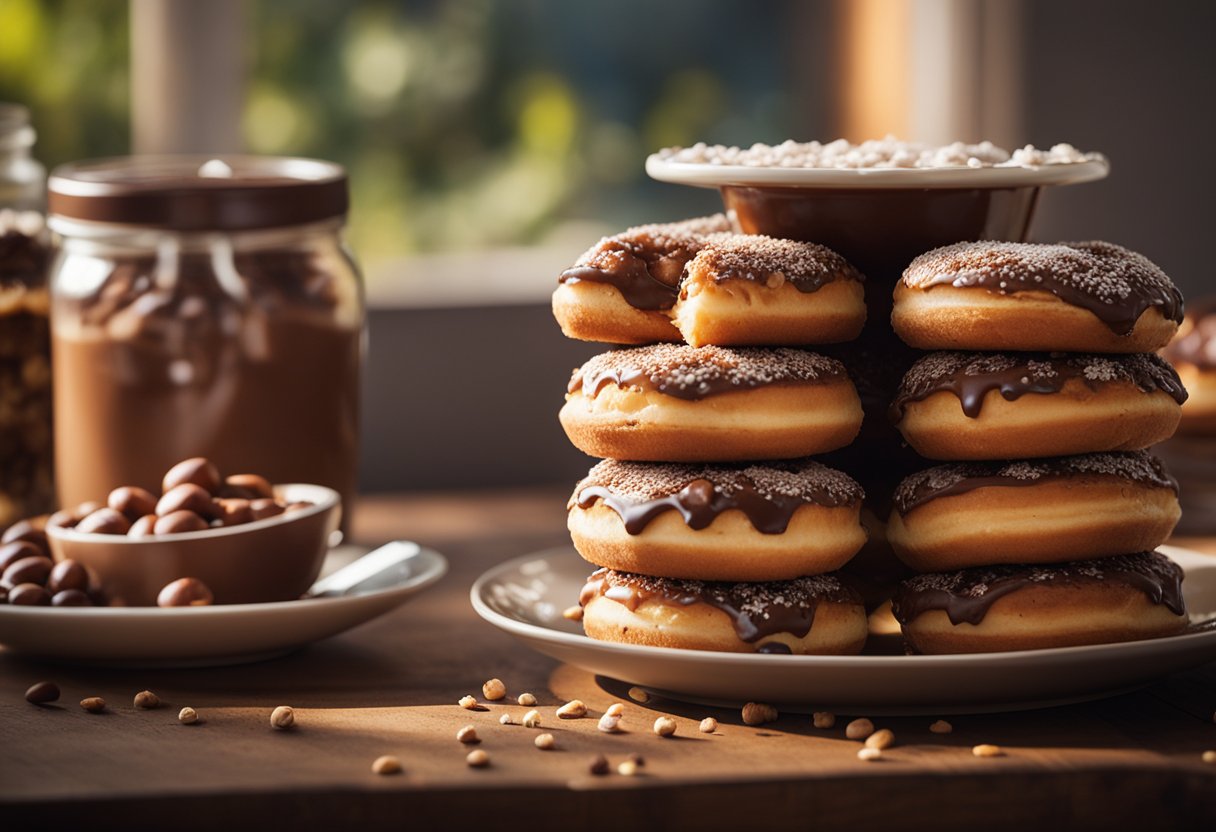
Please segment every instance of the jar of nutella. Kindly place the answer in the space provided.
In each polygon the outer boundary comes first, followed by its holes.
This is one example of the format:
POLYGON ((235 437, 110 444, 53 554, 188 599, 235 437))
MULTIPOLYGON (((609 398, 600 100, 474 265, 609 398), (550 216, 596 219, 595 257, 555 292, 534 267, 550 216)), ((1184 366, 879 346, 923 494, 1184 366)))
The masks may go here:
POLYGON ((226 472, 257 471, 275 482, 319 483, 340 491, 348 517, 356 476, 359 380, 363 346, 364 314, 361 278, 342 237, 348 204, 347 177, 340 166, 317 160, 256 157, 131 157, 68 164, 53 171, 49 184, 49 226, 57 235, 50 271, 55 408, 60 417, 55 426, 57 491, 64 506, 97 499, 119 485, 138 485, 158 493, 161 474, 178 460, 204 455, 226 472))
POLYGON ((45 168, 30 155, 36 136, 30 124, 28 110, 20 105, 0 103, 0 527, 5 527, 25 516, 42 513, 53 509, 52 462, 52 410, 48 292, 46 286, 47 236, 43 212, 46 176, 45 168))

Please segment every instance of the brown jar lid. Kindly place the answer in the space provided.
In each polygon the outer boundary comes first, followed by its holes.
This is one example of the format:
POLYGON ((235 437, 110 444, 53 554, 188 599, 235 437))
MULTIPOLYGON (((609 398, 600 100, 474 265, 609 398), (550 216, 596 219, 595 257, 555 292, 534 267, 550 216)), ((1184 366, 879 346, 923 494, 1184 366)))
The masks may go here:
POLYGON ((346 170, 334 163, 302 158, 243 156, 130 156, 70 163, 54 169, 48 183, 48 208, 53 227, 55 219, 127 225, 178 231, 235 231, 300 225, 344 216, 349 208, 346 170))

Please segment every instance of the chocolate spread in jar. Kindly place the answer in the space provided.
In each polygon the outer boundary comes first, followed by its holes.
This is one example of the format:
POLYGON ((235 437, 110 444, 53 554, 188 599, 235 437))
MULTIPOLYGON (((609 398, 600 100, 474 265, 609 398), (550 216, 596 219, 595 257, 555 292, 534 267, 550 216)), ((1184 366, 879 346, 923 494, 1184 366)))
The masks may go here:
MULTIPOLYGON (((94 286, 77 298, 62 291, 56 297, 54 315, 54 371, 57 409, 58 487, 63 504, 76 504, 124 484, 157 490, 163 470, 181 458, 206 455, 224 470, 257 470, 276 483, 311 482, 337 489, 348 507, 354 492, 361 334, 360 314, 344 310, 343 290, 321 252, 269 248, 232 254, 230 274, 211 250, 180 251, 174 272, 165 275, 150 255, 114 256, 94 286)), ((87 264, 66 254, 59 280, 68 286, 87 264)))

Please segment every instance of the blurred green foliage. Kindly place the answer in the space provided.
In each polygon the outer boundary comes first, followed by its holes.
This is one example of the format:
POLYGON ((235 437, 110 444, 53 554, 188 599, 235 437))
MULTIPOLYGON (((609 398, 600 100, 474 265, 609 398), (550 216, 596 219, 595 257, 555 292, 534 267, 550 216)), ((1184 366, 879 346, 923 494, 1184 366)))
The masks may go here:
MULTIPOLYGON (((801 42, 787 30, 797 0, 694 0, 582 2, 563 0, 250 0, 249 79, 243 129, 252 152, 317 156, 345 163, 353 180, 352 241, 366 263, 415 251, 525 244, 543 238, 564 220, 590 218, 618 225, 672 218, 714 205, 712 195, 648 182, 641 167, 647 153, 661 146, 707 140, 733 143, 782 140, 804 125, 814 102, 793 100, 789 78, 801 42)), ((29 104, 40 136, 36 154, 50 166, 70 159, 128 152, 128 5, 118 0, 0 0, 0 98, 29 104)))

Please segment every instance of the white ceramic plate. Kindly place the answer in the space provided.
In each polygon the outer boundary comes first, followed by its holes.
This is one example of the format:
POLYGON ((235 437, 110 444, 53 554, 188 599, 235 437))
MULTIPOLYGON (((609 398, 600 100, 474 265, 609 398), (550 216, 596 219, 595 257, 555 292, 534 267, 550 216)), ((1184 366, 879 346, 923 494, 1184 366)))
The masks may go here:
POLYGON ((818 188, 996 188, 1076 184, 1105 178, 1109 173, 1109 162, 1104 159, 1026 167, 868 168, 846 169, 787 168, 676 162, 651 154, 646 161, 646 172, 658 181, 702 187, 741 186, 818 188))
MULTIPOLYGON (((484 573, 471 590, 472 605, 485 620, 516 636, 536 650, 583 669, 648 689, 670 698, 707 704, 736 706, 747 701, 764 701, 792 711, 826 710, 880 715, 970 713, 1045 707, 1112 695, 1142 686, 1165 675, 1216 660, 1216 629, 1207 628, 1180 636, 1138 642, 1005 653, 944 656, 805 656, 742 654, 649 647, 595 641, 583 635, 579 624, 562 619, 561 611, 575 602, 591 568, 572 550, 564 547, 513 560, 484 573)), ((1161 548, 1185 569, 1184 595, 1194 621, 1203 622, 1216 618, 1216 557, 1171 547, 1161 548)))
MULTIPOLYGON (((55 608, 0 605, 0 646, 37 658, 78 663, 132 666, 211 666, 255 661, 276 656, 345 631, 394 609, 416 593, 439 580, 447 570, 447 561, 436 551, 401 542, 414 548, 390 568, 372 576, 344 594, 283 602, 184 608, 133 607, 125 608, 55 608)), ((332 552, 324 570, 353 559, 350 549, 332 552)), ((323 587, 324 579, 313 588, 323 587)))

